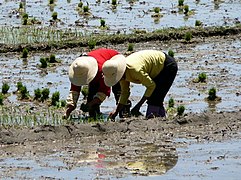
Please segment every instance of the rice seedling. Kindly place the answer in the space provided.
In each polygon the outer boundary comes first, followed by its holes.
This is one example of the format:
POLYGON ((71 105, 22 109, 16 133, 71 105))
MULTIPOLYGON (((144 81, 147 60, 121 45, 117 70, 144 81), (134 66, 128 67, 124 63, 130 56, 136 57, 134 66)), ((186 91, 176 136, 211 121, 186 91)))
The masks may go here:
POLYGON ((189 10, 189 6, 188 5, 184 5, 184 14, 187 15, 188 15, 189 10))
POLYGON ((66 100, 61 100, 57 103, 57 107, 65 107, 67 103, 66 100))
POLYGON ((7 94, 10 88, 11 87, 7 84, 9 83, 4 82, 2 86, 2 94, 7 94))
POLYGON ((50 90, 47 88, 45 88, 43 89, 41 95, 42 93, 41 100, 43 102, 49 98, 50 90))
POLYGON ((23 9, 23 4, 24 3, 20 2, 19 7, 19 9, 23 9))
POLYGON ((128 46, 127 52, 128 51, 132 52, 134 49, 134 44, 133 43, 129 43, 128 46))
POLYGON ((46 58, 41 57, 40 60, 40 64, 41 62, 40 67, 43 68, 47 68, 48 65, 47 62, 46 58))
POLYGON ((17 91, 21 91, 20 90, 23 86, 22 82, 18 81, 20 82, 17 82, 16 88, 17 86, 17 91))
POLYGON ((25 99, 29 99, 29 91, 28 91, 26 86, 22 86, 20 89, 20 98, 21 100, 25 99))
POLYGON ((195 26, 197 27, 198 26, 202 26, 202 22, 198 20, 195 21, 195 26))
POLYGON ((211 101, 214 101, 217 97, 216 92, 216 88, 212 87, 213 88, 209 89, 208 94, 208 98, 207 99, 211 101))
POLYGON ((182 106, 178 106, 177 109, 177 114, 178 116, 182 116, 185 110, 185 106, 181 105, 182 106))
POLYGON ((111 2, 112 6, 116 6, 117 4, 117 0, 112 0, 111 2))
POLYGON ((51 104, 52 106, 56 106, 60 99, 60 93, 57 91, 53 93, 51 99, 51 104))
POLYGON ((51 54, 49 58, 49 62, 52 63, 56 63, 57 62, 55 54, 51 54))
POLYGON ((175 54, 173 50, 169 50, 168 53, 169 56, 174 57, 174 53, 175 54))
POLYGON ((52 18, 55 22, 58 18, 58 13, 57 12, 53 12, 52 14, 52 18))
POLYGON ((88 45, 89 49, 94 49, 96 45, 96 41, 94 39, 90 39, 92 40, 89 40, 88 45))
POLYGON ((169 108, 173 108, 175 104, 175 102, 173 98, 171 97, 168 102, 168 106, 169 108))
POLYGON ((206 82, 207 77, 206 73, 203 72, 199 74, 198 77, 198 82, 206 82))
POLYGON ((0 106, 4 105, 3 104, 4 97, 2 93, 0 93, 0 106))
POLYGON ((154 13, 160 13, 160 8, 158 7, 154 7, 154 13))
POLYGON ((49 4, 54 4, 54 0, 49 0, 49 4))
POLYGON ((90 9, 89 6, 83 6, 83 12, 86 14, 88 14, 90 9))
POLYGON ((206 83, 207 77, 206 73, 203 72, 199 74, 197 78, 193 79, 193 82, 196 83, 206 83))
POLYGON ((178 0, 178 6, 183 6, 184 4, 184 0, 178 0))
POLYGON ((29 57, 28 56, 28 52, 29 53, 27 48, 24 48, 22 52, 22 56, 20 57, 25 58, 29 57))
POLYGON ((23 19, 28 19, 29 17, 30 16, 26 13, 25 12, 22 16, 23 19))
POLYGON ((78 7, 81 8, 83 7, 83 2, 82 1, 78 3, 78 7))
POLYGON ((41 88, 38 88, 34 90, 34 100, 40 100, 42 94, 40 93, 42 93, 40 89, 41 88))
POLYGON ((106 23, 104 19, 101 19, 100 22, 100 27, 106 27, 106 23))
POLYGON ((186 32, 184 36, 185 41, 187 41, 187 42, 191 41, 192 37, 192 33, 190 32, 186 32))

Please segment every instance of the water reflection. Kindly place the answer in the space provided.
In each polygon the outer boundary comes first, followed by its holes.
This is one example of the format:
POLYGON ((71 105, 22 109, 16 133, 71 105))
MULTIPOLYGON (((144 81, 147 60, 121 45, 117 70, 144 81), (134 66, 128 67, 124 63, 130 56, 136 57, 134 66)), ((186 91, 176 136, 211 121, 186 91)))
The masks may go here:
POLYGON ((101 148, 94 151, 90 149, 86 151, 79 158, 78 162, 78 166, 84 166, 88 165, 97 168, 101 168, 105 171, 115 171, 115 173, 119 170, 121 174, 146 175, 148 176, 153 175, 160 175, 164 174, 175 166, 177 162, 178 158, 175 148, 169 145, 158 145, 150 143, 148 144, 142 144, 134 146, 127 151, 123 149, 121 150, 110 150, 101 148))
POLYGON ((107 179, 111 178, 124 177, 129 178, 133 176, 159 176, 164 174, 175 166, 177 163, 178 158, 176 150, 171 141, 159 140, 160 144, 156 143, 145 143, 149 141, 142 138, 141 142, 130 142, 132 141, 137 141, 128 139, 129 142, 125 142, 125 145, 120 145, 120 140, 118 140, 117 144, 109 140, 100 146, 93 142, 93 139, 89 138, 86 143, 81 143, 84 138, 80 138, 78 142, 69 140, 64 143, 52 142, 54 143, 46 145, 44 142, 33 143, 28 145, 8 146, 1 147, 0 153, 2 154, 0 164, 2 169, 1 174, 5 178, 9 177, 9 171, 11 171, 15 178, 33 179, 37 179, 46 177, 51 178, 69 179, 69 177, 93 179, 97 177, 107 179))

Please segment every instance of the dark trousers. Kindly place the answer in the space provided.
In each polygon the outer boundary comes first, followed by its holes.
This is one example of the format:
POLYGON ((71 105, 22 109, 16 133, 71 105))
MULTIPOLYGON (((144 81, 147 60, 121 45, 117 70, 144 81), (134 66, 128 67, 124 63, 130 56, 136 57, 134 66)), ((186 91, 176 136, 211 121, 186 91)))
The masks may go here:
POLYGON ((178 68, 177 64, 174 58, 166 54, 165 55, 166 57, 163 70, 152 80, 156 83, 156 87, 151 96, 148 98, 147 103, 148 104, 150 105, 162 107, 163 105, 164 99, 173 83, 174 80, 176 76, 178 69, 178 68))

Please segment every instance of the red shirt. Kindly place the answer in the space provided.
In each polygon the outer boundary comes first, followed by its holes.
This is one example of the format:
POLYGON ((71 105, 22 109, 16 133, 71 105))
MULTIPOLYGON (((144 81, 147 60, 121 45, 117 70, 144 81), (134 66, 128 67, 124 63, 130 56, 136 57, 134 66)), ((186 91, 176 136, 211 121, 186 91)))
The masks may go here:
MULTIPOLYGON (((109 87, 105 85, 102 71, 102 67, 104 63, 105 62, 110 59, 114 56, 118 54, 119 54, 119 52, 115 50, 111 49, 99 48, 101 49, 94 50, 89 52, 88 55, 89 56, 93 57, 97 60, 98 66, 98 70, 97 74, 94 79, 90 82, 89 86, 98 87, 97 92, 101 92, 105 94, 106 96, 110 96, 110 91, 111 91, 110 87, 109 87)), ((72 84, 71 85, 71 90, 75 91, 80 92, 81 88, 80 86, 76 86, 72 84)))

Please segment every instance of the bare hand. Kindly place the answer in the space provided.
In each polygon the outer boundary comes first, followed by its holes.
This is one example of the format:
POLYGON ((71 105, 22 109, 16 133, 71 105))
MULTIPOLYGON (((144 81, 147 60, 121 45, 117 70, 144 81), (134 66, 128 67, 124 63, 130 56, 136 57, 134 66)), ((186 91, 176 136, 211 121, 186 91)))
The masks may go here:
POLYGON ((118 114, 114 111, 115 112, 111 112, 108 117, 107 119, 110 119, 111 121, 115 121, 115 119, 117 115, 118 114))
POLYGON ((75 108, 74 106, 70 105, 68 105, 65 113, 63 117, 63 119, 68 119, 71 113, 75 108))

